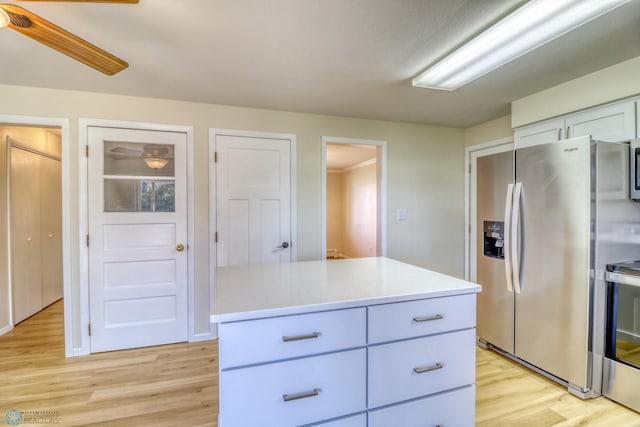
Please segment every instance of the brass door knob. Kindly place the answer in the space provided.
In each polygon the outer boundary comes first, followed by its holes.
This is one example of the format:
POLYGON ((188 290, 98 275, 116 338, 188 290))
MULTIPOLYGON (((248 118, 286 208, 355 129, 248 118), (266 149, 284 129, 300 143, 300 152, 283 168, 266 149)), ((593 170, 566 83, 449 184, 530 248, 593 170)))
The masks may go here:
POLYGON ((176 249, 178 252, 182 252, 184 249, 185 248, 184 245, 180 244, 178 244, 176 248, 176 249))

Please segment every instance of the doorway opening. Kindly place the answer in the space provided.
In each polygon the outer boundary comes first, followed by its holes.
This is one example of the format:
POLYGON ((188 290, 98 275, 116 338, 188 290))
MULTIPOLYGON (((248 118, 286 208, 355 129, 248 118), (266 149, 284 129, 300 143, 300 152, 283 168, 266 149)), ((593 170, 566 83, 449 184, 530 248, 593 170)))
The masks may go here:
MULTIPOLYGON (((0 123, 0 203, 2 207, 0 215, 4 217, 0 224, 0 239, 7 243, 0 246, 0 269, 8 272, 2 281, 2 293, 8 296, 0 301, 0 335, 9 331, 16 325, 62 299, 64 291, 63 277, 62 186, 62 128, 58 126, 47 126, 0 123)), ((62 322, 58 327, 63 330, 62 322)))
POLYGON ((322 259, 331 259, 386 256, 386 141, 363 140, 347 138, 323 137, 322 143, 323 147, 322 190, 323 194, 322 243, 322 259))

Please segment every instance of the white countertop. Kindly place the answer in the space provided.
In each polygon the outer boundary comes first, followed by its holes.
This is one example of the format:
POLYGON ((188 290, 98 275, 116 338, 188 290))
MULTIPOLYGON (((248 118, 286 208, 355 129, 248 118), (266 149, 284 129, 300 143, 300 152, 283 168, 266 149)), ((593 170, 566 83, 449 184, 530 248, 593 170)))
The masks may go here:
POLYGON ((217 268, 215 274, 215 294, 212 320, 216 322, 227 322, 326 310, 340 309, 359 306, 480 292, 481 287, 473 283, 387 258, 359 258, 351 259, 271 264, 217 268))

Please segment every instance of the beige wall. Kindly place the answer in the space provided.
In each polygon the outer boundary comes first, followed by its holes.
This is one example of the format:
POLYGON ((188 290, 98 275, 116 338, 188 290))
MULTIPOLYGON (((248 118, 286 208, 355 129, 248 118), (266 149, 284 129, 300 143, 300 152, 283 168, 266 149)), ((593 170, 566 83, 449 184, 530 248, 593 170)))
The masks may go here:
POLYGON ((640 56, 551 88, 513 102, 512 107, 512 124, 514 128, 553 117, 573 112, 640 94, 640 56))
POLYGON ((339 255, 353 258, 375 256, 377 249, 376 245, 377 217, 377 166, 375 162, 370 164, 339 172, 327 172, 327 250, 337 249, 339 255))
POLYGON ((377 165, 374 163, 369 165, 349 170, 344 173, 343 178, 344 216, 345 222, 344 247, 343 251, 347 256, 354 257, 376 256, 377 198, 377 165))
POLYGON ((468 147, 489 142, 513 137, 513 131, 511 127, 511 116, 507 115, 475 126, 464 129, 464 136, 465 146, 468 147))
POLYGON ((343 192, 343 174, 339 172, 328 171, 326 179, 326 228, 327 250, 337 250, 336 257, 343 249, 344 223, 343 192))
MULTIPOLYGON (((346 118, 176 101, 59 90, 0 85, 0 114, 68 118, 70 123, 70 212, 72 224, 78 224, 78 154, 78 118, 95 118, 193 126, 194 144, 195 240, 193 249, 195 254, 195 333, 209 332, 210 297, 209 286, 209 236, 208 132, 210 128, 222 128, 297 134, 297 240, 294 244, 299 260, 321 259, 321 143, 323 134, 349 138, 384 140, 388 142, 388 256, 459 277, 463 277, 464 243, 464 189, 462 168, 464 153, 463 130, 452 128, 346 118), (409 209, 409 221, 395 222, 395 212, 400 207, 409 209)), ((72 232, 72 290, 75 299, 79 293, 79 232, 75 228, 72 232)), ((73 330, 76 346, 80 335, 80 325, 76 323, 73 330)), ((79 313, 79 301, 74 299, 67 307, 79 313)))
POLYGON ((60 137, 43 128, 36 128, 17 126, 0 126, 0 273, 0 308, 0 330, 10 326, 10 308, 9 304, 10 296, 10 279, 8 274, 8 220, 7 216, 8 208, 7 179, 8 173, 7 166, 8 162, 7 155, 7 137, 17 140, 21 145, 54 155, 60 156, 60 137))

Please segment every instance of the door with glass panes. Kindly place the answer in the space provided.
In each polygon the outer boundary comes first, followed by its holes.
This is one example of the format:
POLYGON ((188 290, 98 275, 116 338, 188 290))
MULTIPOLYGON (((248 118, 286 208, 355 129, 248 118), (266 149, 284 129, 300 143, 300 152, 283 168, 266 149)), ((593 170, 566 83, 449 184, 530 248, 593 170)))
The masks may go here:
POLYGON ((88 127, 88 134, 89 270, 91 351, 96 352, 164 344, 187 340, 187 216, 186 150, 187 138, 186 133, 98 127, 88 127))

